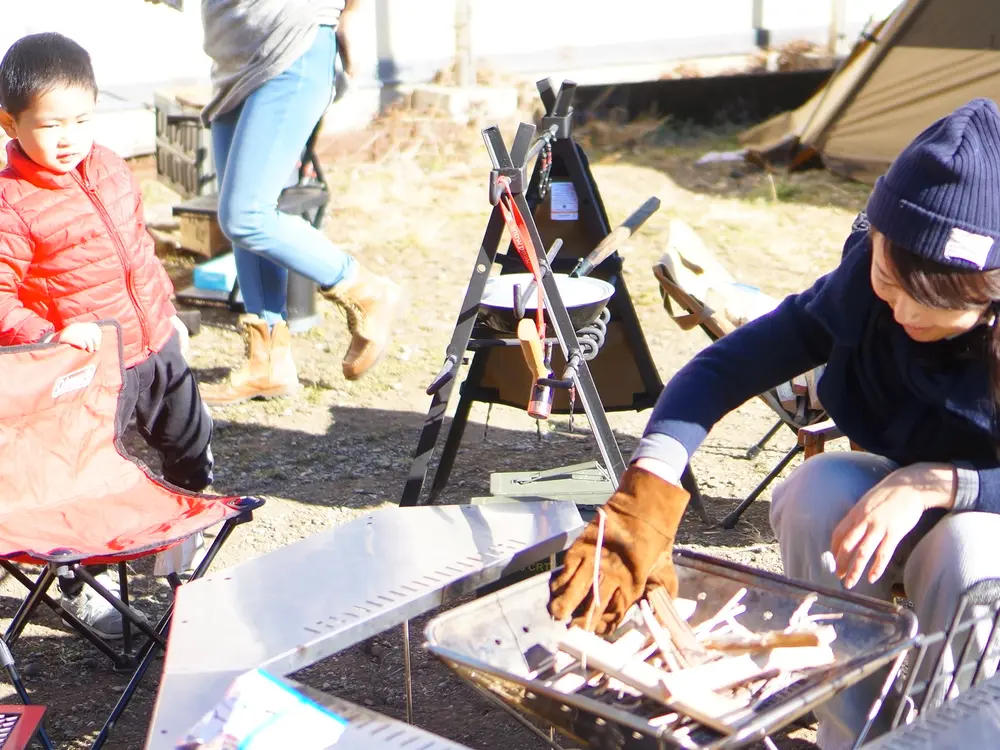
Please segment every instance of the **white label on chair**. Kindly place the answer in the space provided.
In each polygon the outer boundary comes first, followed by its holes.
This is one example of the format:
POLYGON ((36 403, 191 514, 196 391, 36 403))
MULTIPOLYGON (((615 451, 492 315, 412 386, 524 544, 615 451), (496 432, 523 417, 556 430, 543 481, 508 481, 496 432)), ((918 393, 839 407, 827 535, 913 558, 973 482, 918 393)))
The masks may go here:
POLYGON ((90 365, 60 377, 55 383, 52 390, 52 398, 55 399, 67 393, 86 388, 93 380, 96 373, 96 366, 90 365))

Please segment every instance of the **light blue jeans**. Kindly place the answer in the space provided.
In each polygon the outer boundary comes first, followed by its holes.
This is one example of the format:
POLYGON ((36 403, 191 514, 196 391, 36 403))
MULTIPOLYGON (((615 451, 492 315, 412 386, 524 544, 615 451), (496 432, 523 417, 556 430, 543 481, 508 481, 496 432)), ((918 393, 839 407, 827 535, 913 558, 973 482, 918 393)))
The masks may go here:
POLYGON ((277 205, 280 192, 292 182, 307 139, 331 102, 334 88, 334 64, 337 48, 334 28, 321 26, 310 49, 283 72, 258 88, 237 108, 221 115, 210 124, 219 190, 219 226, 233 244, 238 280, 246 309, 273 324, 285 316, 288 269, 315 281, 321 287, 331 286, 353 275, 356 261, 301 217, 278 212, 277 205))
MULTIPOLYGON (((890 601, 893 584, 902 583, 918 619, 921 632, 929 634, 946 630, 964 592, 971 595, 966 617, 982 617, 988 610, 988 605, 1000 596, 1000 558, 994 553, 1000 534, 1000 514, 964 512, 944 515, 935 524, 933 514, 926 514, 913 532, 899 546, 885 574, 873 585, 864 578, 853 588, 853 593, 890 601)), ((853 451, 822 453, 802 463, 773 492, 769 519, 779 543, 785 574, 792 578, 839 590, 840 580, 826 570, 819 558, 829 547, 833 532, 851 508, 873 487, 898 467, 889 460, 875 455, 853 451)), ((815 711, 820 723, 816 741, 821 750, 846 750, 852 746, 888 673, 882 671, 837 695, 815 711)), ((885 731, 899 703, 891 697, 867 740, 885 731)), ((987 625, 977 627, 972 655, 981 654, 988 637, 987 625)), ((926 679, 940 651, 930 648, 919 679, 926 679)), ((952 672, 954 653, 945 655, 944 670, 952 672)), ((966 638, 956 638, 953 651, 960 654, 966 638)), ((957 688, 967 687, 971 673, 958 680, 957 688)), ((996 668, 996 658, 989 658, 986 676, 996 668)))

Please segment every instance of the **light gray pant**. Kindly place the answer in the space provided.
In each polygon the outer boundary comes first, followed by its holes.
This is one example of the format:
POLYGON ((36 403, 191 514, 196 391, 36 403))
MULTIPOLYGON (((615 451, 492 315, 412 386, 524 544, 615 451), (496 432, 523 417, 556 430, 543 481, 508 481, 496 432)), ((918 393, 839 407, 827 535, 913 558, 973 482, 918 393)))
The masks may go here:
MULTIPOLYGON (((1000 514, 966 512, 945 515, 930 528, 905 539, 885 574, 873 585, 864 578, 851 590, 855 593, 890 601, 892 584, 902 582, 916 613, 921 632, 934 633, 947 629, 962 595, 972 588, 975 605, 968 610, 968 616, 980 616, 988 610, 984 605, 1000 596, 1000 556, 995 552, 1000 544, 1000 514)), ((785 575, 791 578, 839 589, 840 581, 823 567, 820 557, 829 547, 834 529, 851 509, 870 489, 898 467, 883 457, 857 452, 822 453, 802 463, 773 492, 770 514, 770 523, 779 542, 785 575)), ((817 743, 823 750, 850 748, 865 723, 867 714, 885 679, 885 671, 839 694, 815 712, 820 721, 817 743)), ((984 648, 988 630, 985 625, 976 630, 977 655, 984 648)), ((867 739, 885 730, 892 717, 884 710, 882 719, 867 739)), ((931 650, 926 657, 928 670, 940 652, 931 650)), ((960 653, 963 642, 956 639, 956 653, 960 653)))

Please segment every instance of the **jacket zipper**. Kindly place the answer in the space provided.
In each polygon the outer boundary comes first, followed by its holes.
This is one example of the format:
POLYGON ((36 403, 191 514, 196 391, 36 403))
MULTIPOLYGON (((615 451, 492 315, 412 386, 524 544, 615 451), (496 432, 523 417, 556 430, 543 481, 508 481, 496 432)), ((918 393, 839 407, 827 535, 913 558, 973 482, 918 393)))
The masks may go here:
POLYGON ((142 347, 144 353, 149 347, 149 338, 147 328, 147 321, 133 289, 131 270, 127 262, 127 253, 124 242, 100 198, 92 187, 78 175, 74 174, 74 178, 81 186, 92 202, 110 234, 116 249, 125 277, 126 290, 136 312, 139 321, 142 347))

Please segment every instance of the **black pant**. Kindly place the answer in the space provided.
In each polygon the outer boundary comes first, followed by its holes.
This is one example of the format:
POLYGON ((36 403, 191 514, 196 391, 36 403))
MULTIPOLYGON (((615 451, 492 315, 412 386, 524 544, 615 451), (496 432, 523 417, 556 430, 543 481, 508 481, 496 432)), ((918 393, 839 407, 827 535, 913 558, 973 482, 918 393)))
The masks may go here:
MULTIPOLYGON (((139 432, 145 441, 161 455, 163 479, 175 486, 193 492, 200 492, 212 483, 214 464, 210 445, 213 433, 213 421, 201 398, 195 376, 181 354, 179 335, 175 332, 163 348, 144 361, 125 370, 121 399, 118 414, 118 433, 123 434, 134 414, 139 432)), ((60 589, 71 596, 79 592, 83 583, 73 578, 59 577, 60 589)), ((88 566, 88 571, 96 575, 104 570, 107 566, 88 566)))

